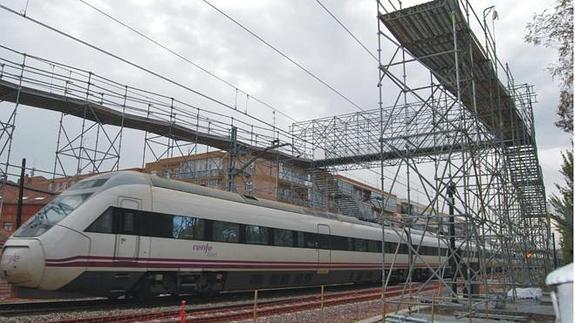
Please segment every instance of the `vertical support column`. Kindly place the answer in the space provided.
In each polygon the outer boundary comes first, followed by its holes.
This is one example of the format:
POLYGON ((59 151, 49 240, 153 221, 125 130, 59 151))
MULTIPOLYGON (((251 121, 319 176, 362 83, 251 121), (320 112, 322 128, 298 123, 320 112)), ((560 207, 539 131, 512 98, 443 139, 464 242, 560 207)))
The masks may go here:
POLYGON ((24 158, 22 159, 19 185, 19 189, 17 206, 16 217, 16 229, 17 229, 21 226, 22 222, 22 218, 23 200, 24 187, 26 164, 26 159, 24 158))
POLYGON ((230 147, 228 155, 229 160, 228 161, 228 183, 227 187, 228 191, 232 192, 236 190, 235 184, 236 176, 237 168, 236 170, 237 148, 237 127, 232 126, 231 130, 230 141, 230 147))
POLYGON ((387 280, 386 278, 385 261, 385 214, 384 187, 384 140, 383 136, 384 132, 383 106, 382 79, 384 75, 382 68, 382 51, 381 34, 382 36, 380 13, 381 2, 378 0, 376 1, 377 9, 378 41, 378 81, 377 85, 378 89, 379 126, 380 174, 380 187, 382 203, 380 210, 381 230, 382 231, 381 238, 381 253, 382 257, 381 262, 381 269, 382 317, 382 322, 385 323, 386 319, 386 305, 385 292, 387 280))
POLYGON ((4 163, 3 168, 0 164, 0 194, 2 194, 0 201, 0 219, 2 216, 2 207, 4 199, 4 188, 7 181, 9 172, 13 138, 16 125, 16 117, 20 102, 22 84, 24 77, 24 72, 26 64, 27 54, 22 54, 22 62, 20 66, 20 74, 18 80, 18 89, 16 95, 16 102, 6 122, 0 120, 0 163, 4 163))
POLYGON ((455 183, 451 182, 447 188, 448 201, 449 211, 449 253, 448 257, 452 275, 452 290, 453 294, 457 295, 457 277, 458 269, 457 271, 458 254, 456 250, 456 241, 455 237, 456 233, 455 228, 455 221, 454 210, 455 200, 454 196, 456 188, 455 183))

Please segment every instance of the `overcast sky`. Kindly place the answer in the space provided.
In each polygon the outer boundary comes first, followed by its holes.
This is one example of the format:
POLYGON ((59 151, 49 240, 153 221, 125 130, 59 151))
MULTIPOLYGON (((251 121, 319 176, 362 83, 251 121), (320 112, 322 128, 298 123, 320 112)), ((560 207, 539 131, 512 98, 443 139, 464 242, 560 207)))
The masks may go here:
MULTIPOLYGON (((124 1, 86 0, 170 47, 253 96, 265 101, 298 121, 357 111, 353 106, 222 16, 200 0, 163 1, 139 0, 124 1)), ((234 1, 214 0, 213 3, 314 73, 363 108, 375 108, 377 104, 377 63, 356 44, 314 0, 252 0, 234 1)), ((499 59, 509 63, 517 82, 533 84, 538 95, 538 102, 534 107, 539 154, 548 194, 555 191, 553 183, 561 180, 558 170, 561 164, 560 152, 570 146, 569 137, 554 126, 556 108, 558 101, 558 82, 553 82, 546 69, 556 59, 554 50, 535 47, 524 42, 525 27, 532 15, 552 6, 552 1, 471 0, 476 12, 495 3, 500 17, 495 23, 499 59)), ((235 90, 102 16, 77 0, 44 1, 30 0, 26 14, 173 79, 231 104, 235 101, 235 90)), ((0 44, 22 52, 79 67, 123 83, 191 101, 198 100, 185 91, 18 17, 0 9, 0 44)), ((23 157, 28 158, 30 166, 48 170, 54 166, 59 117, 57 113, 24 107, 18 111, 12 161, 17 162, 23 157)), ((324 4, 374 53, 377 46, 375 0, 322 0, 324 4)), ((143 141, 141 133, 126 131, 121 167, 137 167, 141 165, 143 141)), ((250 102, 248 111, 272 123, 274 116, 270 109, 250 102)), ((1 4, 22 12, 27 0, 0 0, 1 4)), ((276 123, 286 129, 291 120, 276 112, 276 123)), ((11 105, 0 103, 3 118, 11 105)), ((405 7, 423 1, 404 1, 405 7)))

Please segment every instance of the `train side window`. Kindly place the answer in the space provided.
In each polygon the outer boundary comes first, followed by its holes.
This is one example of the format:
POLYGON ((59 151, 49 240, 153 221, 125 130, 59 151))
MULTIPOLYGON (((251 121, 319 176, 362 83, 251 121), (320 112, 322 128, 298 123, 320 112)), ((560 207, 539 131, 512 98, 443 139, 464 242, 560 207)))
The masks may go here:
POLYGON ((119 233, 123 234, 134 235, 138 235, 138 214, 136 210, 122 209, 121 211, 119 233))
POLYGON ((181 216, 172 216, 172 232, 171 236, 176 239, 197 240, 204 240, 204 229, 205 223, 203 219, 193 217, 181 216))
POLYGON ((294 241, 294 232, 289 230, 278 229, 274 229, 273 240, 274 247, 275 246, 291 247, 295 246, 294 241))
POLYGON ((205 219, 203 219, 204 224, 204 228, 203 235, 205 241, 213 241, 213 220, 205 219))
POLYGON ((114 233, 114 227, 113 214, 114 208, 110 207, 103 213, 85 230, 86 232, 105 233, 114 233))
POLYGON ((347 241, 347 250, 350 251, 354 251, 354 238, 349 238, 348 236, 347 241))
POLYGON ((305 247, 304 237, 304 233, 302 232, 296 232, 296 247, 301 247, 301 248, 305 247))
POLYGON ((249 244, 265 245, 269 244, 269 228, 255 225, 245 225, 245 242, 249 244))
POLYGON ((109 178, 105 178, 101 179, 97 179, 91 180, 81 181, 73 185, 70 189, 71 190, 75 190, 91 188, 99 187, 103 185, 109 178))
POLYGON ((225 222, 219 221, 213 221, 212 228, 213 226, 212 233, 212 237, 213 241, 222 242, 228 242, 235 243, 239 242, 240 225, 236 223, 225 222))
POLYGON ((143 213, 142 222, 142 235, 145 236, 165 238, 173 238, 173 230, 172 215, 147 212, 143 213))
POLYGON ((400 244, 399 253, 402 254, 407 254, 409 253, 409 249, 407 245, 408 244, 402 243, 400 244))
POLYGON ((374 252, 372 253, 378 252, 378 245, 380 245, 382 244, 378 241, 372 240, 368 240, 368 252, 374 252))
POLYGON ((354 251, 364 252, 367 251, 367 241, 363 239, 354 238, 354 251))
POLYGON ((323 249, 330 249, 330 235, 326 234, 316 234, 316 236, 318 243, 318 248, 323 249))
POLYGON ((347 245, 347 240, 348 238, 340 236, 332 236, 331 238, 332 245, 332 249, 335 250, 347 250, 348 246, 347 245))
POLYGON ((318 248, 319 246, 317 234, 313 233, 305 232, 303 233, 304 237, 304 247, 307 248, 318 248))
POLYGON ((346 240, 347 246, 347 250, 350 251, 354 251, 354 238, 347 237, 346 240))
POLYGON ((395 252, 397 248, 397 243, 393 242, 385 242, 385 252, 388 253, 395 253, 395 252))

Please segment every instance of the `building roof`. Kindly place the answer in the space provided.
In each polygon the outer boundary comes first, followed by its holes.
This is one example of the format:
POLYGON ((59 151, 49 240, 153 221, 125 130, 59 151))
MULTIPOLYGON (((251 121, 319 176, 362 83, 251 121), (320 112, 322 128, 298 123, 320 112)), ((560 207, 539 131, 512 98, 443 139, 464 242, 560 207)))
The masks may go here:
POLYGON ((185 156, 180 156, 168 158, 164 158, 156 161, 146 163, 144 168, 141 170, 147 170, 150 166, 162 165, 164 166, 169 165, 174 166, 178 166, 181 162, 189 160, 200 160, 205 158, 216 157, 221 157, 226 156, 227 152, 220 150, 216 150, 218 151, 213 151, 201 153, 197 153, 185 156))
MULTIPOLYGON (((32 187, 26 186, 24 187, 23 202, 25 204, 30 204, 43 205, 47 203, 53 199, 57 195, 53 193, 32 187)), ((12 182, 7 182, 2 191, 3 204, 17 204, 18 200, 19 190, 19 184, 12 182)))

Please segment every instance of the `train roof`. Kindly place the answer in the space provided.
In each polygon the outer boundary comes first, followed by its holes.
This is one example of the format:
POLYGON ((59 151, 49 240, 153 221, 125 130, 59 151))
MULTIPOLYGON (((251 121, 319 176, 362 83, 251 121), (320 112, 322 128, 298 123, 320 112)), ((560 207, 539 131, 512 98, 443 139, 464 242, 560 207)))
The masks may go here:
MULTIPOLYGON (((233 192, 224 191, 199 185, 176 180, 169 179, 150 174, 133 171, 119 171, 94 176, 84 179, 69 189, 73 190, 75 186, 80 185, 84 182, 100 179, 107 179, 105 184, 102 186, 102 190, 116 186, 135 184, 142 184, 172 190, 225 200, 295 213, 312 216, 371 227, 381 229, 381 225, 371 222, 363 221, 354 217, 323 211, 315 210, 310 208, 264 199, 258 198, 233 192)), ((423 231, 411 229, 411 237, 424 235, 423 231)), ((425 238, 430 238, 436 236, 428 231, 425 238)), ((401 233, 402 229, 397 228, 401 233)), ((391 227, 386 229, 393 230, 391 227)))

